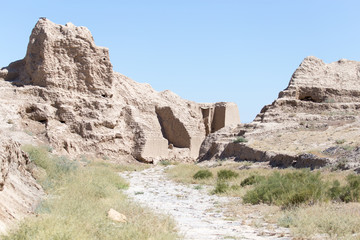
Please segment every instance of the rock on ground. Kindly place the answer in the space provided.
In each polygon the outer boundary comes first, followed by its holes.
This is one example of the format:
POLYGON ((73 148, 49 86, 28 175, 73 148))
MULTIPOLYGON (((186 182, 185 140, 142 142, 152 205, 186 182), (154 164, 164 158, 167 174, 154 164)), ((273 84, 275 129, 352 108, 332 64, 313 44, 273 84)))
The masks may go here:
POLYGON ((119 222, 126 223, 127 221, 127 217, 123 214, 119 212, 112 208, 108 211, 108 213, 107 214, 110 219, 114 221, 119 222))

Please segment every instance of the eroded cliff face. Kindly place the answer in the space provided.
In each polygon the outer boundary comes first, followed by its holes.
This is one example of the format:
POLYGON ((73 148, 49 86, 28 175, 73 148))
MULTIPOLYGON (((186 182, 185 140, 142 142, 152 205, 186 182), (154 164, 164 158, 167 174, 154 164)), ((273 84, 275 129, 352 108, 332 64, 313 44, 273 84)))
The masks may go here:
POLYGON ((29 166, 30 162, 27 154, 22 151, 19 144, 11 140, 2 137, 0 143, 0 233, 5 233, 11 225, 20 220, 28 214, 33 212, 36 206, 43 195, 43 190, 36 182, 29 170, 29 166))
POLYGON ((170 91, 156 92, 150 85, 137 83, 123 75, 113 72, 109 56, 108 49, 96 46, 89 30, 84 27, 77 27, 70 23, 64 26, 53 23, 46 19, 40 19, 31 34, 25 58, 11 64, 0 71, 0 78, 7 80, 1 83, 3 89, 8 91, 10 96, 9 100, 16 110, 14 115, 7 118, 15 119, 14 124, 25 131, 29 131, 40 140, 48 143, 60 153, 77 154, 93 154, 116 159, 126 158, 130 155, 138 160, 146 162, 154 162, 164 159, 173 159, 179 161, 195 161, 199 154, 200 146, 206 135, 228 125, 240 123, 237 107, 234 103, 200 104, 185 100, 170 91))
POLYGON ((287 88, 283 91, 279 93, 279 97, 275 102, 270 105, 265 106, 255 120, 257 122, 267 122, 276 121, 280 122, 289 121, 290 118, 283 114, 278 118, 280 112, 287 113, 299 113, 316 114, 319 119, 321 113, 326 113, 326 111, 337 110, 341 111, 346 110, 355 112, 359 108, 360 96, 360 63, 358 62, 343 59, 326 65, 322 60, 315 57, 307 57, 300 65, 293 75, 287 88))
POLYGON ((73 158, 79 155, 91 155, 115 160, 120 162, 136 160, 152 163, 162 160, 195 161, 199 155, 200 145, 207 135, 223 127, 240 123, 239 115, 236 104, 230 103, 200 104, 185 100, 170 91, 158 92, 154 90, 147 84, 141 84, 113 71, 108 49, 96 46, 89 30, 84 27, 77 27, 70 23, 63 26, 42 18, 38 21, 31 34, 25 58, 12 63, 0 70, 0 89, 2 94, 0 98, 0 186, 0 232, 4 232, 17 220, 32 212, 43 194, 41 187, 37 184, 29 171, 29 160, 26 154, 20 150, 20 144, 46 144, 51 146, 56 154, 68 154, 73 158))
POLYGON ((328 64, 315 57, 306 57, 294 73, 287 88, 279 93, 279 97, 271 104, 264 107, 252 123, 239 125, 232 128, 225 128, 208 136, 201 148, 200 160, 206 160, 216 158, 235 158, 236 160, 267 161, 273 166, 286 167, 307 167, 314 168, 329 165, 335 166, 342 165, 342 168, 356 168, 360 167, 358 148, 360 141, 358 137, 360 133, 359 115, 360 103, 360 62, 345 60, 341 60, 328 64), (236 143, 232 142, 239 137, 245 137, 248 142, 236 143))

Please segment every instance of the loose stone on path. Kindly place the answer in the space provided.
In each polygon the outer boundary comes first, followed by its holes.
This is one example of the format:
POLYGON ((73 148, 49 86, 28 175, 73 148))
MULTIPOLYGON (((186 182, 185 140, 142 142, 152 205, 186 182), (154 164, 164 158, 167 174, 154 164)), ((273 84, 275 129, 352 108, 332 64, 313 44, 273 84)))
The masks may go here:
POLYGON ((251 239, 255 240, 270 239, 272 240, 277 239, 282 240, 291 239, 288 237, 282 237, 287 231, 287 229, 283 229, 274 230, 270 232, 263 228, 257 228, 242 224, 243 219, 229 220, 225 215, 225 210, 220 207, 224 205, 232 199, 228 197, 221 197, 214 195, 209 195, 206 189, 199 190, 189 186, 172 181, 166 178, 164 171, 167 167, 157 166, 142 171, 124 172, 120 173, 121 176, 129 181, 130 185, 129 189, 125 191, 127 195, 144 206, 146 206, 158 213, 170 215, 175 221, 178 227, 179 232, 185 239, 192 240, 231 239, 251 239))

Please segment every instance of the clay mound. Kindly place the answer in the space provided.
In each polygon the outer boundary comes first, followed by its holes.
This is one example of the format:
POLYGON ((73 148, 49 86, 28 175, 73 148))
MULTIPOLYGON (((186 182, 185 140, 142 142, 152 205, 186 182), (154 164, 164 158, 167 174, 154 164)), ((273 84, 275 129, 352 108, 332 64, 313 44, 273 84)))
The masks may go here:
POLYGON ((170 91, 158 92, 152 89, 150 85, 137 83, 123 75, 113 72, 108 49, 96 46, 89 30, 84 27, 77 27, 70 23, 63 26, 42 18, 38 21, 31 34, 25 58, 15 62, 0 70, 0 87, 2 95, 0 99, 0 127, 2 139, 0 143, 0 232, 5 232, 14 221, 20 219, 26 214, 31 212, 43 193, 28 170, 29 162, 28 156, 19 149, 20 144, 46 144, 51 146, 56 154, 67 154, 73 157, 80 155, 95 155, 106 159, 110 158, 117 161, 131 161, 135 158, 140 161, 153 163, 160 160, 195 161, 199 154, 200 145, 207 135, 229 125, 237 125, 240 121, 237 106, 233 103, 200 104, 185 100, 170 91))
POLYGON ((359 81, 360 77, 360 63, 358 62, 344 59, 328 64, 326 64, 321 60, 315 57, 306 57, 297 70, 294 73, 287 88, 279 94, 279 98, 287 98, 313 102, 318 103, 341 102, 358 102, 360 94, 360 85, 359 81))
MULTIPOLYGON (((236 127, 221 130, 211 135, 206 139, 201 148, 200 160, 206 160, 216 158, 234 158, 238 160, 261 161, 268 161, 272 166, 285 167, 291 166, 296 167, 309 167, 314 168, 329 165, 337 166, 340 161, 344 161, 340 155, 328 154, 326 150, 339 144, 350 151, 346 156, 352 156, 356 153, 351 153, 360 143, 358 137, 360 133, 359 115, 360 103, 360 62, 345 60, 341 60, 328 64, 314 57, 306 57, 294 73, 287 88, 279 94, 279 98, 271 104, 264 107, 252 123, 240 125, 236 127), (247 142, 240 143, 232 142, 239 137, 245 137, 247 142)), ((360 166, 360 162, 355 158, 346 158, 345 168, 356 168, 360 166)))
POLYGON ((25 59, 12 63, 0 71, 0 78, 7 80, 1 83, 2 90, 8 93, 7 100, 13 107, 12 115, 5 118, 15 119, 13 124, 30 133, 40 141, 49 143, 58 153, 75 155, 82 154, 94 154, 105 158, 126 159, 130 155, 138 160, 146 162, 154 162, 166 159, 173 159, 179 161, 195 161, 199 154, 200 146, 206 135, 223 127, 240 123, 237 106, 232 103, 200 104, 182 99, 171 91, 157 92, 149 85, 137 83, 123 75, 113 72, 109 57, 108 49, 96 46, 89 30, 84 27, 77 27, 70 23, 64 26, 53 23, 47 19, 40 19, 32 31, 25 59))
POLYGON ((108 49, 96 46, 89 30, 84 27, 77 27, 70 23, 64 26, 55 24, 48 20, 40 19, 31 33, 26 55, 24 59, 11 64, 5 69, 9 72, 5 79, 11 81, 15 84, 20 85, 33 85, 48 88, 60 88, 72 91, 89 92, 106 95, 111 89, 113 78, 112 66, 110 62, 108 49))
MULTIPOLYGON (((314 57, 306 57, 294 73, 287 88, 283 91, 279 93, 279 98, 272 104, 264 107, 255 120, 261 122, 269 122, 277 121, 276 115, 279 108, 283 112, 299 112, 319 114, 325 111, 338 110, 343 110, 356 111, 360 106, 360 63, 358 62, 343 59, 326 65, 322 60, 314 57)), ((281 116, 278 121, 282 121, 288 118, 281 116)))

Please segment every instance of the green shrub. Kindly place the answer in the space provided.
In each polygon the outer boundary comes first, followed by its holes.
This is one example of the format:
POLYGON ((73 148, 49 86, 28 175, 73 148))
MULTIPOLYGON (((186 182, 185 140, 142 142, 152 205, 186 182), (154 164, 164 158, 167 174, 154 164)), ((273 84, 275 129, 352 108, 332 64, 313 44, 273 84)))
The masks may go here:
POLYGON ((196 172, 193 176, 194 179, 206 179, 212 177, 213 177, 212 171, 211 173, 210 171, 206 169, 204 170, 200 170, 196 172))
POLYGON ((325 103, 335 103, 335 99, 334 98, 330 98, 326 97, 324 100, 325 103))
POLYGON ((258 183, 264 180, 265 178, 264 176, 256 175, 252 175, 248 177, 243 180, 240 184, 241 188, 242 187, 250 185, 253 185, 258 183))
POLYGON ((340 170, 344 170, 348 169, 348 159, 344 158, 340 158, 336 163, 336 164, 332 166, 331 170, 334 171, 340 170))
POLYGON ((225 170, 220 170, 217 174, 218 179, 223 180, 225 180, 238 177, 239 175, 239 174, 231 170, 229 170, 223 169, 225 170))
POLYGON ((278 225, 282 227, 289 228, 290 228, 294 221, 294 220, 293 216, 292 216, 288 214, 287 214, 283 216, 278 219, 278 225))
POLYGON ((60 182, 65 175, 76 170, 78 166, 77 162, 69 159, 64 156, 60 156, 50 155, 47 147, 37 147, 30 145, 23 146, 23 150, 29 154, 30 161, 31 161, 37 166, 45 170, 46 176, 37 179, 42 186, 46 189, 53 187, 56 182, 60 182))
POLYGON ((214 194, 218 194, 225 193, 227 190, 228 192, 229 186, 226 182, 222 181, 217 181, 215 188, 212 192, 214 194))
POLYGON ((347 183, 345 186, 341 186, 339 181, 337 180, 336 180, 332 183, 332 187, 328 189, 328 194, 331 199, 346 202, 346 203, 351 202, 359 202, 360 200, 360 176, 354 175, 352 174, 347 176, 346 181, 347 179, 347 183))
POLYGON ((162 160, 158 163, 160 163, 160 165, 167 166, 171 165, 171 161, 167 160, 162 160))
POLYGON ((341 200, 341 196, 343 193, 343 189, 340 185, 340 182, 338 180, 334 180, 331 187, 329 188, 328 193, 329 197, 334 200, 341 200))
POLYGON ((239 137, 238 137, 232 142, 235 143, 242 143, 247 142, 249 141, 245 138, 241 136, 239 137))
POLYGON ((246 203, 256 204, 263 203, 279 205, 286 207, 298 205, 302 203, 308 203, 326 199, 327 184, 321 179, 320 173, 313 173, 309 171, 301 171, 299 172, 295 172, 283 174, 276 172, 257 184, 254 189, 250 190, 244 195, 243 200, 246 203))
POLYGON ((335 141, 337 145, 338 144, 342 144, 345 143, 346 140, 344 139, 339 139, 335 141))
POLYGON ((230 189, 231 187, 231 191, 232 190, 236 191, 240 189, 240 185, 238 185, 234 184, 236 185, 231 185, 230 189))
POLYGON ((348 175, 346 179, 347 181, 347 185, 343 187, 341 192, 340 199, 345 202, 359 202, 360 198, 360 176, 355 175, 351 174, 352 175, 348 175))
POLYGON ((38 215, 24 219, 18 228, 12 229, 7 236, 0 235, 0 239, 7 240, 46 240, 85 239, 90 240, 135 239, 158 239, 167 240, 179 238, 175 231, 175 225, 172 220, 167 217, 158 214, 156 215, 145 209, 129 201, 120 189, 124 189, 128 186, 127 182, 119 176, 117 168, 106 162, 91 162, 85 166, 80 166, 74 169, 70 160, 48 154, 41 148, 26 146, 25 149, 27 149, 33 162, 38 163, 45 169, 46 174, 59 177, 61 179, 50 179, 56 183, 51 190, 51 197, 45 198, 37 207, 35 211, 38 215), (108 218, 107 213, 111 207, 128 217, 128 223, 116 223, 108 218), (54 174, 54 171, 59 171, 65 174, 54 174))

